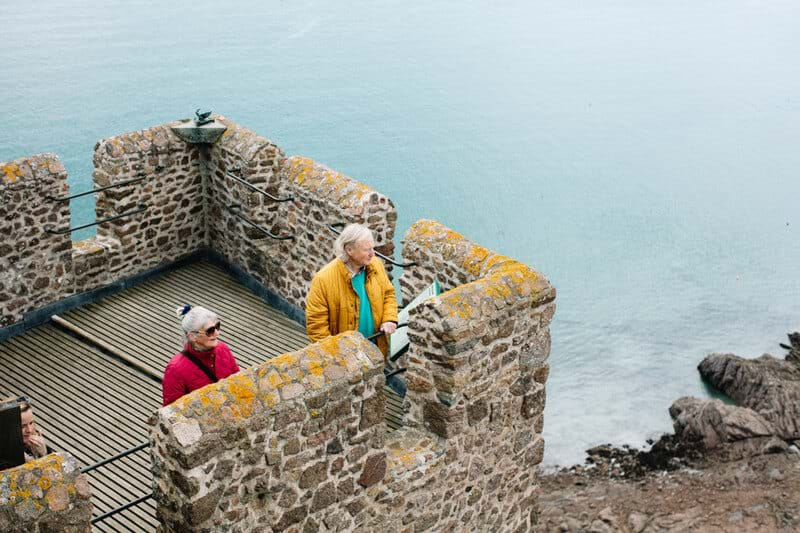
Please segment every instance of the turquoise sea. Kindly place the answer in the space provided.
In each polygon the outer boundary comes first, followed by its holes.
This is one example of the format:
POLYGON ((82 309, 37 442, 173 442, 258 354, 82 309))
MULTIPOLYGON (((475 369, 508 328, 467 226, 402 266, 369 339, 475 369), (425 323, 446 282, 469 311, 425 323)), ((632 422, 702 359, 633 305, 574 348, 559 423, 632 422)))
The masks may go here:
MULTIPOLYGON (((639 444, 672 426, 666 409, 679 395, 708 395, 694 367, 710 351, 729 351, 748 356, 780 352, 786 333, 800 328, 800 68, 800 3, 793 0, 436 1, 195 1, 39 0, 32 2, 4 2, 0 10, 0 161, 46 151, 59 153, 70 173, 73 193, 90 188, 92 149, 98 138, 191 116, 196 108, 212 109, 276 141, 288 153, 311 157, 389 194, 399 210, 399 236, 417 218, 436 218, 477 242, 526 262, 543 272, 559 290, 546 405, 546 464, 579 462, 584 449, 603 442, 639 444)), ((93 220, 91 199, 73 203, 73 226, 93 220)))

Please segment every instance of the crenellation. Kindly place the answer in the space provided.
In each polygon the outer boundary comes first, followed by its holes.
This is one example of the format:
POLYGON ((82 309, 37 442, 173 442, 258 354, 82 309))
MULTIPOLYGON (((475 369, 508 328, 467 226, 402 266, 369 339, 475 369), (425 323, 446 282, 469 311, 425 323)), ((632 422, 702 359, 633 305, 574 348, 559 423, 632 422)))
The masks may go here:
POLYGON ((0 246, 0 285, 6 288, 0 299, 0 326, 9 326, 21 320, 29 312, 71 295, 70 278, 72 269, 70 236, 46 233, 45 228, 60 230, 69 226, 69 206, 67 202, 58 202, 53 199, 68 195, 67 175, 62 163, 55 154, 41 154, 0 164, 0 217, 4 222, 3 242, 0 246))
POLYGON ((36 532, 61 531, 69 533, 87 532, 91 531, 90 521, 92 513, 91 492, 87 476, 81 473, 77 461, 67 453, 61 452, 43 457, 12 469, 0 471, 0 531, 25 531, 36 532))
MULTIPOLYGON (((405 268, 399 280, 402 300, 407 302, 436 279, 444 291, 411 310, 408 329, 409 351, 399 360, 408 389, 404 427, 386 434, 383 359, 377 348, 355 332, 343 334, 267 361, 193 393, 158 411, 151 419, 153 487, 163 530, 284 531, 349 530, 471 530, 530 531, 537 520, 537 467, 543 455, 543 417, 556 292, 544 276, 523 264, 482 247, 436 221, 422 219, 411 226, 403 237, 402 259, 417 265, 405 268)), ((392 258, 397 211, 390 199, 349 177, 308 158, 286 155, 275 143, 222 117, 215 117, 229 128, 213 146, 188 145, 173 134, 168 124, 100 140, 94 151, 96 188, 142 177, 146 179, 96 194, 98 220, 147 206, 147 211, 101 224, 96 237, 72 243, 69 235, 31 234, 29 228, 69 227, 68 203, 46 203, 44 195, 67 195, 66 173, 55 155, 45 154, 0 164, 0 196, 12 202, 0 205, 0 217, 13 221, 10 236, 0 241, 0 304, 4 326, 21 322, 30 310, 146 272, 201 250, 212 250, 301 315, 312 275, 333 258, 334 224, 366 222, 375 233, 376 249, 392 258), (277 198, 294 197, 293 201, 274 202, 228 177, 231 171, 277 198), (294 238, 275 241, 237 217, 237 213, 276 235, 294 238)))

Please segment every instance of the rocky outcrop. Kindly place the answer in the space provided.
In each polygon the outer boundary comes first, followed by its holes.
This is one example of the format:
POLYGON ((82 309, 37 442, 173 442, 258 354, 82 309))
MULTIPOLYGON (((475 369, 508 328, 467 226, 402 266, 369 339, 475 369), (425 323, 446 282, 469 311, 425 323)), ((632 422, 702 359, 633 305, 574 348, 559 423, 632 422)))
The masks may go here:
POLYGON ((719 400, 705 400, 689 397, 681 397, 670 408, 675 434, 681 441, 697 443, 707 450, 714 449, 727 445, 734 445, 741 454, 751 455, 785 450, 788 446, 785 442, 775 437, 775 428, 769 421, 752 409, 726 404, 719 400))
POLYGON ((750 408, 772 424, 776 436, 788 441, 800 439, 800 365, 796 362, 796 353, 790 352, 786 359, 782 360, 765 354, 756 359, 745 359, 732 354, 712 354, 705 358, 698 367, 702 376, 715 387, 729 396, 740 406, 750 408))
POLYGON ((710 354, 699 364, 698 369, 705 380, 732 399, 737 405, 729 405, 717 400, 704 400, 688 397, 679 398, 670 408, 676 438, 683 443, 691 443, 707 450, 725 448, 739 457, 786 450, 789 443, 800 440, 800 333, 789 334, 790 345, 780 345, 790 351, 783 360, 767 354, 755 359, 745 359, 732 354, 710 354))

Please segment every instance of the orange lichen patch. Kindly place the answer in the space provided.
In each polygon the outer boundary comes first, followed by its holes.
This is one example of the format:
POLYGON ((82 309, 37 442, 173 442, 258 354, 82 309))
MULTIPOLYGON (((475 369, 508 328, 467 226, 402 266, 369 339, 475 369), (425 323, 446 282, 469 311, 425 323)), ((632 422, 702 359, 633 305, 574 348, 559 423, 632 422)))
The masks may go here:
POLYGON ((234 418, 238 419, 250 417, 254 411, 256 395, 256 389, 255 384, 252 379, 240 373, 232 376, 223 382, 225 385, 232 401, 229 405, 232 411, 234 418))
POLYGON ((471 317, 477 312, 466 300, 468 296, 474 295, 476 290, 484 293, 498 300, 505 299, 512 295, 526 297, 532 294, 536 296, 550 287, 548 282, 528 266, 469 241, 462 235, 433 220, 419 220, 410 227, 405 236, 406 245, 418 246, 440 254, 447 260, 453 261, 475 280, 471 283, 457 287, 442 294, 442 300, 448 316, 471 317))
POLYGON ((277 389, 292 381, 291 377, 287 374, 274 371, 267 376, 267 382, 271 388, 277 389))
POLYGON ((262 403, 268 407, 273 407, 280 402, 280 398, 279 394, 275 391, 269 391, 265 393, 259 394, 258 398, 262 403))
POLYGON ((4 180, 9 183, 15 183, 22 174, 20 167, 14 162, 3 164, 0 168, 4 177, 4 180))
POLYGON ((445 312, 446 316, 463 318, 464 319, 469 319, 479 315, 479 309, 477 309, 467 301, 468 297, 472 294, 472 284, 467 284, 455 288, 442 294, 441 299, 445 312))
POLYGON ((62 162, 56 159, 52 160, 46 161, 47 169, 51 174, 57 174, 65 172, 66 170, 62 162))
POLYGON ((177 412, 186 417, 213 415, 217 416, 224 412, 235 420, 245 419, 253 415, 257 404, 257 388, 252 377, 245 373, 237 373, 217 383, 209 385, 182 397, 172 404, 177 412), (197 409, 196 401, 201 405, 197 409))
POLYGON ((422 467, 435 466, 434 461, 443 455, 444 449, 439 442, 418 432, 406 430, 407 434, 403 438, 387 443, 387 468, 396 475, 401 475, 406 472, 422 467))
POLYGON ((24 464, 9 470, 0 473, 0 493, 5 502, 13 505, 19 502, 31 500, 34 506, 41 510, 41 505, 35 499, 55 487, 71 486, 64 482, 63 469, 63 458, 55 453, 24 464))
POLYGON ((347 176, 322 165, 309 158, 294 156, 288 160, 288 180, 308 190, 319 194, 323 193, 330 197, 343 207, 350 207, 362 204, 364 199, 376 191, 362 183, 358 182, 347 176))
POLYGON ((298 357, 296 353, 290 352, 291 353, 286 353, 272 359, 268 362, 268 366, 277 367, 286 367, 294 365, 298 363, 298 357))
POLYGON ((323 374, 325 366, 322 363, 314 361, 310 361, 308 366, 308 370, 310 374, 317 376, 321 376, 323 374))

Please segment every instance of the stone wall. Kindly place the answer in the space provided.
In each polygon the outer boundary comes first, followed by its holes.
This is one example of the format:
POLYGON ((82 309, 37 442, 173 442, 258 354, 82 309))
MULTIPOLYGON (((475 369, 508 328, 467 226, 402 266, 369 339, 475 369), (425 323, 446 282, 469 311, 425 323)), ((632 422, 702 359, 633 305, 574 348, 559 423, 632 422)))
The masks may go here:
POLYGON ((97 188, 141 177, 146 180, 96 193, 96 216, 102 219, 136 209, 139 204, 147 206, 147 211, 98 225, 96 237, 73 243, 70 234, 48 234, 43 229, 67 230, 70 226, 69 203, 51 199, 68 195, 67 174, 60 160, 54 154, 42 154, 0 164, 0 218, 3 222, 0 240, 0 327, 10 326, 24 319, 27 313, 70 296, 121 280, 174 261, 206 245, 206 223, 203 213, 200 150, 181 141, 165 125, 112 137, 96 144, 94 158, 94 184, 97 188))
POLYGON ((382 448, 385 435, 382 356, 375 346, 356 333, 345 333, 299 351, 283 355, 197 391, 160 410, 153 431, 153 463, 155 495, 160 519, 168 530, 214 531, 232 529, 240 530, 282 531, 297 523, 316 528, 322 523, 331 523, 385 475, 385 455, 382 448))
MULTIPOLYGON (((391 200, 367 186, 310 159, 296 156, 287 158, 273 142, 220 117, 229 128, 212 149, 207 165, 209 180, 207 203, 209 207, 209 239, 211 246, 224 255, 229 262, 239 265, 268 289, 298 308, 305 309, 305 298, 313 275, 333 257, 333 245, 336 235, 328 226, 340 223, 360 222, 367 225, 374 231, 377 251, 391 257, 394 250, 393 240, 397 215, 391 200), (290 240, 274 240, 248 225, 226 209, 233 203, 242 205, 240 214, 276 235, 294 237, 290 240), (225 174, 230 171, 277 198, 293 197, 293 201, 277 202, 251 191, 225 174)), ((387 264, 387 270, 391 274, 392 266, 387 264)))
POLYGON ((419 221, 405 234, 404 259, 420 263, 404 272, 404 287, 413 293, 432 280, 434 271, 449 290, 412 310, 409 326, 410 349, 406 357, 409 409, 405 426, 384 438, 381 355, 357 333, 344 334, 277 359, 223 383, 203 389, 160 411, 154 434, 154 460, 159 510, 168 530, 199 530, 386 531, 460 530, 529 531, 537 521, 537 468, 544 451, 542 432, 550 322, 554 312, 555 291, 543 276, 518 262, 485 249, 434 221, 419 221), (336 370, 352 364, 365 356, 371 361, 355 373, 336 370))
POLYGON ((220 116, 216 118, 229 128, 212 147, 200 147, 184 143, 169 129, 174 123, 119 135, 97 142, 94 154, 94 187, 99 188, 140 178, 144 180, 96 193, 96 215, 98 220, 146 207, 147 211, 97 225, 97 236, 70 244, 70 235, 48 235, 28 228, 43 228, 46 223, 60 230, 70 227, 68 203, 45 200, 46 195, 67 196, 66 171, 54 155, 45 154, 2 164, 0 195, 7 200, 0 207, 10 231, 0 236, 0 265, 9 265, 0 272, 0 299, 3 327, 21 321, 28 311, 152 270, 202 249, 212 249, 293 307, 301 317, 307 291, 314 273, 332 258, 335 234, 328 226, 356 221, 367 224, 376 236, 376 249, 391 258, 397 214, 391 200, 363 184, 304 157, 287 157, 273 142, 220 116), (239 214, 274 234, 294 236, 289 240, 273 240, 236 217, 229 209, 232 204, 242 205, 239 214), (230 171, 277 198, 294 197, 291 202, 276 202, 248 189, 225 174, 230 171))
MULTIPOLYGON (((313 275, 323 266, 334 258, 333 244, 337 236, 328 226, 356 222, 364 224, 372 230, 375 238, 375 250, 391 258, 394 252, 393 241, 397 217, 395 207, 389 198, 365 185, 308 158, 295 156, 286 159, 281 170, 281 179, 285 184, 287 192, 296 198, 294 202, 286 203, 284 216, 290 230, 296 237, 291 249, 286 252, 291 259, 283 264, 277 288, 282 294, 288 294, 291 302, 305 309, 305 298, 313 275)), ((393 265, 386 263, 387 272, 391 277, 393 265)))
POLYGON ((10 326, 22 319, 26 313, 57 301, 70 294, 72 268, 70 234, 56 235, 45 233, 44 228, 64 229, 69 227, 70 221, 68 202, 49 201, 46 196, 61 197, 68 195, 67 175, 64 166, 55 154, 41 154, 0 164, 0 218, 3 230, 0 235, 0 327, 10 326))
POLYGON ((210 157, 205 163, 209 183, 206 201, 209 226, 209 244, 231 263, 238 265, 265 287, 276 293, 274 279, 281 262, 279 258, 291 247, 292 241, 285 243, 270 238, 239 219, 228 209, 234 204, 240 205, 239 214, 276 235, 285 235, 290 231, 279 211, 281 204, 251 190, 228 176, 228 171, 277 198, 286 194, 277 175, 285 158, 283 151, 271 141, 226 119, 218 117, 228 128, 211 150, 210 157))
POLYGON ((76 258, 76 291, 81 292, 138 274, 163 264, 172 262, 206 245, 206 222, 203 210, 203 181, 201 171, 201 148, 185 143, 173 134, 167 124, 139 131, 118 135, 101 141, 96 145, 94 155, 94 182, 96 187, 102 187, 141 177, 143 181, 104 191, 96 195, 96 217, 100 219, 137 209, 140 204, 148 207, 145 212, 102 224, 97 227, 97 237, 78 247, 80 252, 76 258))
POLYGON ((92 505, 90 501, 91 494, 87 476, 80 473, 78 464, 69 454, 62 451, 8 470, 0 471, 0 531, 9 532, 91 532, 92 505))
POLYGON ((536 520, 536 467, 541 461, 545 444, 541 436, 550 345, 549 324, 555 311, 555 290, 541 274, 518 262, 477 245, 437 222, 423 220, 413 224, 404 237, 403 260, 418 262, 418 266, 406 269, 400 281, 406 300, 437 277, 446 292, 423 303, 412 311, 409 322, 410 349, 404 359, 408 390, 406 399, 410 407, 405 426, 429 431, 447 441, 439 480, 448 480, 428 488, 433 504, 427 511, 439 526, 485 530, 528 530, 536 520))
MULTIPOLYGON (((543 454, 542 425, 555 290, 542 275, 513 259, 494 253, 434 221, 418 221, 404 235, 403 259, 418 265, 405 269, 399 283, 405 303, 437 278, 445 292, 414 309, 409 320, 410 349, 403 359, 408 387, 406 426, 386 437, 381 354, 357 333, 345 334, 273 360, 190 395, 159 411, 153 434, 153 463, 158 511, 166 529, 379 530, 421 531, 428 529, 526 531, 536 522, 536 473, 543 454)), ((23 229, 45 225, 69 227, 67 204, 46 204, 42 199, 52 190, 66 195, 66 174, 55 156, 41 155, 0 165, 4 215, 10 230, 0 238, 0 298, 5 326, 19 321, 27 312, 72 294, 128 278, 208 246, 292 305, 302 309, 312 275, 332 258, 335 235, 328 225, 356 221, 373 228, 378 250, 391 257, 397 212, 389 199, 366 186, 307 158, 286 156, 274 143, 220 117, 229 129, 212 148, 194 148, 177 139, 165 125, 100 141, 95 150, 96 187, 144 176, 147 180, 97 194, 99 219, 147 205, 149 212, 101 225, 97 237, 70 246, 69 237, 29 237, 23 229), (279 197, 294 196, 291 202, 276 203, 244 188, 224 174, 238 166, 240 176, 279 197), (251 229, 226 209, 233 203, 242 203, 241 214, 278 235, 294 235, 292 240, 274 241, 251 229)))

